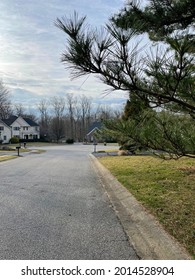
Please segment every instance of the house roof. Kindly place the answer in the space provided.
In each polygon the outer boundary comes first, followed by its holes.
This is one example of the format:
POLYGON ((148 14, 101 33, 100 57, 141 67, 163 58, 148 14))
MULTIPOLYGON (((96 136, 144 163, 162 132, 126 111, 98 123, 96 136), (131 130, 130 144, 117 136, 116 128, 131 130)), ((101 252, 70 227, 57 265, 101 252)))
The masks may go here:
POLYGON ((1 119, 0 118, 0 123, 9 128, 10 129, 9 125, 8 125, 1 119))
MULTIPOLYGON (((18 118, 18 116, 12 115, 7 119, 2 119, 3 122, 9 126, 11 126, 14 121, 18 118)), ((20 118, 24 118, 22 119, 26 121, 25 122, 31 126, 39 126, 38 124, 29 118, 22 117, 20 118)))
POLYGON ((12 115, 7 119, 2 119, 3 122, 9 126, 11 126, 11 124, 19 117, 12 115))
POLYGON ((29 118, 24 118, 26 117, 22 118, 31 126, 39 126, 36 122, 29 118))
POLYGON ((102 127, 102 123, 99 121, 95 121, 89 128, 88 133, 87 131, 87 135, 89 135, 94 131, 97 129, 101 129, 102 127))

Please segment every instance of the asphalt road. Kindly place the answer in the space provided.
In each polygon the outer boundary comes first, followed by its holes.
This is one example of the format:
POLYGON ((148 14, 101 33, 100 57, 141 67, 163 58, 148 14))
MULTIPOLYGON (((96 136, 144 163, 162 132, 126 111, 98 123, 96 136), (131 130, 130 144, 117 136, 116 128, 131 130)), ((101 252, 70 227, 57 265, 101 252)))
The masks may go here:
POLYGON ((100 259, 136 259, 138 258, 134 250, 130 245, 126 235, 114 211, 95 171, 91 165, 89 157, 89 153, 93 150, 92 146, 79 145, 75 145, 53 146, 44 148, 48 151, 41 154, 32 154, 5 162, 0 162, 0 259, 27 259, 31 260, 36 259, 67 259, 71 260, 100 259))

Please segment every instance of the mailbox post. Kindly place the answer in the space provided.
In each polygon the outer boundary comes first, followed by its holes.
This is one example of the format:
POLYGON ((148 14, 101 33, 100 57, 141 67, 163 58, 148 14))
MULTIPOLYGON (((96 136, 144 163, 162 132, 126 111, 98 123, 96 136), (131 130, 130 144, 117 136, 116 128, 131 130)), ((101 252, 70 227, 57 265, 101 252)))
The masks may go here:
POLYGON ((21 147, 19 146, 16 147, 18 154, 19 157, 19 151, 21 147))
POLYGON ((96 149, 97 143, 95 139, 93 143, 94 147, 94 153, 96 153, 96 149))

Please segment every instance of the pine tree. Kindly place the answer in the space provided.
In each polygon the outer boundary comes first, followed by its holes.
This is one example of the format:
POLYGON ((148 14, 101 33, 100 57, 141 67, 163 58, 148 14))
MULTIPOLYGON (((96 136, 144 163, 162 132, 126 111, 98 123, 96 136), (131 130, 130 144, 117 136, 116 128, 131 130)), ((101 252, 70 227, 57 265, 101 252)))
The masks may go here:
POLYGON ((172 155, 180 156, 187 155, 192 157, 195 153, 195 122, 194 63, 194 37, 192 30, 194 23, 194 8, 193 1, 187 0, 183 1, 151 0, 144 8, 140 7, 138 1, 130 1, 119 14, 111 18, 105 29, 100 32, 88 29, 85 24, 86 18, 81 18, 75 13, 73 18, 57 19, 56 26, 68 35, 68 45, 62 56, 62 63, 72 70, 72 76, 76 77, 90 73, 98 75, 102 81, 114 90, 121 90, 129 92, 129 96, 124 115, 129 114, 129 118, 119 120, 119 124, 108 125, 110 131, 114 133, 118 130, 128 138, 150 148, 165 151, 172 155), (131 43, 135 42, 136 36, 144 33, 148 34, 150 39, 156 44, 163 45, 163 49, 157 48, 150 54, 146 55, 138 46, 132 47, 131 43), (140 109, 144 103, 144 111, 139 114, 139 122, 135 122, 135 116, 130 116, 130 111, 137 106, 134 113, 140 109), (185 126, 180 125, 185 122, 185 126))

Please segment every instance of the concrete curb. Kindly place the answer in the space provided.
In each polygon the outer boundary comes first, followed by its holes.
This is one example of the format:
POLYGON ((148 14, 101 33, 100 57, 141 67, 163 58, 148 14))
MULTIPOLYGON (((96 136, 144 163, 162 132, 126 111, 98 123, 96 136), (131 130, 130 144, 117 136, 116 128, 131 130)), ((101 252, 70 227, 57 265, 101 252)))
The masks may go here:
POLYGON ((125 187, 121 185, 115 177, 91 154, 90 157, 93 166, 96 171, 99 178, 103 186, 107 193, 110 200, 121 223, 128 237, 131 244, 134 248, 137 254, 141 259, 150 260, 188 260, 192 259, 188 253, 172 236, 168 234, 154 217, 150 214, 147 211, 134 197, 125 187))

